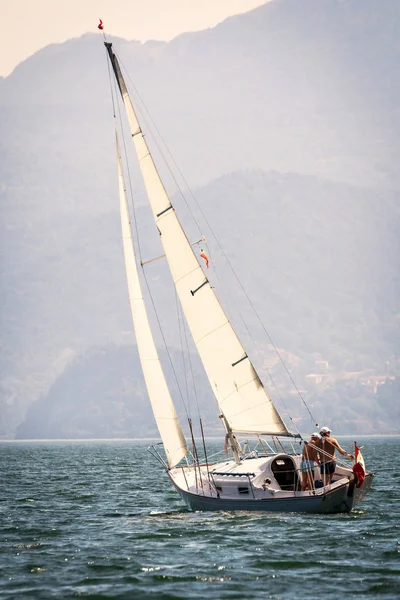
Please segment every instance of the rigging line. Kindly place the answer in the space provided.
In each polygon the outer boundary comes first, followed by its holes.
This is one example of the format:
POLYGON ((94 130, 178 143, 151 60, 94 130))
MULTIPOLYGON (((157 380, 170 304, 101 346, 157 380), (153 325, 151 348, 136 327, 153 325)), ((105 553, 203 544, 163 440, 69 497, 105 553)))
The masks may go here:
POLYGON ((301 439, 303 439, 301 434, 288 409, 287 406, 280 393, 276 383, 269 369, 266 366, 264 367, 267 372, 270 379, 276 391, 277 396, 279 401, 282 405, 286 413, 294 428, 299 435, 301 439))
MULTIPOLYGON (((164 258, 166 257, 165 253, 161 255, 159 255, 157 256, 142 262, 142 266, 146 265, 164 258)), ((189 245, 194 246, 195 244, 199 244, 202 240, 199 240, 194 242, 193 242, 189 245)))
MULTIPOLYGON (((114 121, 116 120, 116 116, 115 105, 113 90, 111 73, 110 66, 110 62, 108 57, 106 53, 106 59, 108 71, 109 80, 110 88, 110 92, 112 103, 114 121)), ((103 31, 103 36, 104 40, 106 39, 103 31)))
POLYGON ((145 271, 143 270, 143 274, 146 285, 153 308, 153 309, 166 351, 173 372, 174 378, 178 388, 179 394, 187 416, 189 417, 188 411, 177 375, 172 358, 164 333, 155 304, 154 298, 149 285, 145 271))
MULTIPOLYGON (((280 393, 277 385, 273 377, 271 372, 266 365, 264 367, 275 389, 278 399, 286 413, 287 416, 291 422, 294 428, 299 435, 301 439, 303 439, 300 432, 289 411, 287 407, 286 403, 283 399, 280 393)), ((239 313, 245 327, 255 348, 257 355, 261 358, 261 354, 258 348, 257 344, 245 322, 241 313, 239 313)))
POLYGON ((198 415, 198 416, 201 421, 200 413, 200 409, 199 404, 196 384, 192 365, 191 356, 189 349, 187 332, 187 328, 186 321, 184 321, 183 324, 185 337, 187 356, 188 356, 189 368, 193 386, 193 391, 196 403, 198 415))
POLYGON ((182 356, 184 379, 186 390, 186 397, 188 402, 189 410, 189 414, 191 413, 190 400, 188 382, 186 374, 186 370, 185 355, 183 344, 182 327, 181 311, 179 310, 179 306, 177 293, 175 288, 175 300, 177 316, 178 325, 180 341, 180 345, 182 356))
MULTIPOLYGON (((123 67, 127 77, 141 102, 152 123, 167 151, 174 165, 182 179, 195 203, 196 206, 203 218, 228 264, 259 322, 275 351, 289 378, 297 392, 313 422, 318 426, 310 410, 276 346, 244 288, 236 272, 219 242, 215 233, 184 176, 173 156, 146 106, 118 55, 118 59, 123 67)), ((155 143, 183 198, 189 210, 196 225, 201 233, 201 229, 179 185, 154 136, 152 136, 155 143)))
MULTIPOLYGON (((106 53, 106 59, 107 63, 112 103, 115 126, 117 131, 117 124, 115 107, 117 104, 118 110, 119 122, 124 150, 124 156, 128 174, 129 184, 129 199, 130 197, 133 213, 133 220, 135 224, 135 229, 138 248, 139 258, 141 262, 141 253, 139 233, 138 231, 134 199, 131 177, 127 155, 123 122, 121 115, 120 105, 118 101, 117 83, 115 77, 111 76, 110 61, 108 56, 106 53)), ((103 40, 105 44, 107 40, 104 30, 103 33, 103 40)), ((132 220, 130 216, 130 226, 132 222, 132 220)))
MULTIPOLYGON (((124 74, 130 83, 137 97, 138 97, 145 112, 148 116, 152 125, 157 133, 168 154, 171 158, 174 165, 193 198, 194 196, 188 184, 178 166, 172 154, 152 116, 128 72, 121 60, 119 55, 117 55, 118 60, 124 71, 124 74)), ((139 110, 147 127, 155 145, 161 156, 168 170, 172 177, 175 184, 191 215, 200 235, 201 235, 201 228, 190 207, 183 191, 176 178, 174 173, 165 157, 163 152, 159 145, 155 136, 154 136, 142 111, 139 110)))
MULTIPOLYGON (((231 301, 234 305, 234 308, 238 314, 251 341, 258 357, 261 357, 261 353, 255 340, 245 320, 242 312, 239 307, 237 302, 235 302, 236 296, 235 294, 231 294, 230 297, 231 301)), ((288 417, 291 422, 297 433, 301 436, 300 432, 293 419, 283 399, 280 394, 277 386, 268 367, 265 367, 268 375, 276 391, 277 396, 283 407, 288 417)), ((224 292, 224 288, 222 284, 222 281, 219 275, 216 263, 214 263, 214 271, 218 282, 220 286, 219 295, 221 295, 224 301, 225 306, 229 307, 229 304, 227 300, 224 292)), ((208 246, 206 243, 207 250, 208 252, 208 246)), ((232 320, 231 318, 228 320, 232 320)))
MULTIPOLYGON (((121 114, 120 104, 117 102, 120 127, 121 127, 125 161, 128 173, 129 187, 129 195, 131 202, 133 213, 138 250, 140 263, 142 263, 142 258, 139 235, 132 184, 128 158, 123 125, 123 122, 121 114)), ((186 414, 188 415, 187 409, 177 376, 169 349, 165 337, 158 314, 153 296, 142 264, 142 270, 147 289, 152 303, 153 309, 163 341, 171 366, 186 414)), ((118 99, 116 87, 116 82, 114 77, 114 91, 118 99)), ((115 108, 114 99, 113 97, 114 116, 115 118, 115 108)), ((110 73, 109 60, 108 62, 108 68, 110 73)), ((111 86, 111 90, 113 93, 113 89, 111 86)))
MULTIPOLYGON (((140 237, 138 227, 138 223, 136 206, 135 201, 135 195, 133 194, 133 190, 131 174, 129 163, 124 130, 123 119, 122 119, 120 102, 117 101, 118 113, 119 117, 119 121, 121 129, 123 146, 124 150, 124 155, 129 184, 129 193, 130 203, 132 207, 133 219, 132 218, 134 225, 136 238, 137 242, 138 254, 140 265, 142 262, 142 253, 141 248, 140 237)), ((116 87, 117 83, 114 77, 114 91, 118 99, 118 93, 116 87)))
MULTIPOLYGON (((236 297, 235 293, 230 295, 230 302, 227 300, 221 278, 218 272, 217 263, 214 261, 213 266, 215 275, 220 287, 219 290, 219 296, 221 296, 224 302, 226 308, 230 308, 228 304, 233 303, 235 310, 238 314, 258 356, 261 357, 261 353, 255 340, 246 322, 237 302, 235 302, 236 297)), ((287 416, 291 422, 296 432, 302 437, 300 432, 289 411, 286 404, 280 394, 277 386, 273 378, 271 373, 267 367, 265 367, 269 377, 276 391, 277 396, 287 416)), ((204 244, 210 257, 211 255, 208 245, 205 240, 204 244)), ((234 320, 230 317, 228 317, 230 321, 234 320)))
POLYGON ((205 459, 207 472, 208 478, 208 480, 211 488, 211 481, 209 467, 209 462, 208 462, 206 446, 204 434, 203 426, 201 418, 200 419, 200 423, 201 433, 203 444, 203 448, 205 459))
MULTIPOLYGON (((198 456, 197 447, 195 441, 192 423, 192 419, 189 419, 189 425, 192 441, 193 449, 193 453, 192 453, 194 461, 194 465, 196 480, 196 487, 197 489, 197 484, 196 465, 200 473, 199 474, 200 484, 203 489, 202 473, 201 472, 200 462, 198 456)), ((198 493, 198 488, 197 491, 198 493)))
MULTIPOLYGON (((212 270, 216 280, 219 286, 219 290, 218 294, 222 299, 227 313, 232 311, 224 291, 224 287, 222 284, 222 280, 219 274, 219 270, 217 266, 217 261, 212 261, 213 270, 212 270)), ((208 255, 211 259, 212 255, 208 244, 203 236, 203 243, 208 255)), ((240 314, 240 309, 234 304, 236 311, 240 314)), ((229 322, 233 319, 227 314, 229 322)), ((230 294, 231 299, 235 297, 234 294, 230 294)))
MULTIPOLYGON (((180 174, 185 184, 198 206, 197 202, 188 184, 178 166, 161 133, 134 83, 130 77, 129 73, 124 66, 119 56, 118 59, 123 68, 125 73, 151 122, 172 160, 177 170, 180 174)), ((184 200, 193 219, 199 231, 199 234, 202 235, 200 226, 186 200, 186 198, 180 186, 161 149, 158 144, 157 140, 149 128, 152 138, 164 161, 174 180, 181 195, 184 200)), ((221 279, 218 274, 216 263, 213 261, 215 273, 220 286, 219 293, 223 298, 225 306, 229 306, 224 294, 221 279)), ((212 253, 203 235, 202 237, 209 256, 212 257, 212 253)), ((248 329, 240 310, 236 307, 237 313, 238 311, 248 332, 248 329)), ((196 400, 198 404, 197 394, 196 396, 196 400)), ((212 231, 215 239, 217 238, 212 231)))
MULTIPOLYGON (((146 285, 153 307, 154 313, 155 313, 158 325, 168 357, 174 376, 185 411, 187 416, 189 416, 188 408, 185 401, 179 381, 164 333, 157 311, 155 302, 144 268, 142 257, 139 234, 135 208, 134 198, 131 179, 129 164, 127 157, 127 153, 125 140, 125 136, 123 135, 124 150, 126 163, 127 164, 129 180, 130 193, 132 204, 136 234, 138 243, 139 257, 146 285)), ((118 103, 119 116, 120 120, 121 128, 123 131, 123 124, 121 116, 120 104, 118 103)), ((115 91, 116 89, 116 84, 115 77, 114 80, 115 91)), ((186 398, 189 398, 188 393, 186 398)), ((117 91, 116 91, 117 97, 118 97, 117 91)))
MULTIPOLYGON (((196 203, 207 224, 223 255, 235 277, 250 306, 257 318, 263 330, 266 335, 285 370, 312 420, 318 426, 311 412, 286 365, 263 322, 260 317, 236 272, 219 242, 203 212, 195 199, 196 203)), ((294 424, 293 420, 283 402, 282 403, 292 423, 294 424)), ((238 311, 245 325, 247 331, 249 332, 240 310, 238 311)), ((269 372, 272 382, 273 380, 269 372)), ((297 427, 296 430, 300 433, 297 427)), ((252 340, 251 333, 250 336, 252 340)), ((276 389, 275 382, 274 385, 276 389)))
MULTIPOLYGON (((188 338, 188 334, 186 321, 183 316, 183 311, 179 301, 178 294, 175 288, 175 295, 179 322, 179 326, 182 321, 183 335, 181 339, 181 345, 184 365, 185 363, 185 351, 186 353, 188 366, 188 370, 190 374, 194 398, 196 402, 197 410, 200 419, 200 410, 199 406, 198 397, 194 372, 191 360, 191 354, 189 349, 188 338), (184 335, 185 346, 184 350, 183 337, 184 335)), ((190 399, 188 385, 189 387, 189 382, 186 367, 184 372, 188 398, 190 399)), ((181 332, 181 326, 180 328, 180 334, 181 332)))
MULTIPOLYGON (((185 180, 184 180, 197 206, 212 234, 220 250, 236 279, 250 306, 257 318, 262 328, 284 368, 298 394, 311 418, 316 424, 318 426, 310 410, 303 397, 285 363, 271 337, 254 306, 241 281, 218 240, 211 226, 185 180)), ((238 312, 248 334, 254 345, 258 353, 258 349, 251 334, 241 311, 236 305, 236 311, 238 312)), ((278 391, 278 395, 287 414, 296 429, 297 432, 300 433, 291 416, 278 391)), ((214 270, 222 291, 223 287, 215 264, 214 265, 214 270)), ((277 391, 277 386, 267 368, 267 371, 277 391)), ((227 304, 223 292, 222 296, 225 300, 225 305, 227 304)), ((221 291, 219 289, 219 295, 221 295, 221 291)), ((175 166, 179 169, 175 162, 175 166)))
MULTIPOLYGON (((257 318, 263 330, 267 336, 273 348, 297 392, 313 422, 318 426, 311 412, 286 365, 283 359, 266 328, 239 278, 229 259, 218 240, 218 239, 202 209, 180 170, 173 157, 167 147, 175 166, 180 174, 188 189, 200 213, 204 219, 220 250, 236 279, 249 304, 257 318)), ((218 275, 217 270, 214 263, 214 268, 219 282, 221 285, 221 281, 218 275)), ((241 311, 239 310, 239 314, 245 324, 241 311)), ((287 412, 289 419, 293 422, 288 411, 287 412)), ((192 218, 197 222, 191 210, 192 218)), ((246 323, 245 326, 248 332, 248 330, 246 323)), ((299 431, 296 426, 297 431, 299 431)))

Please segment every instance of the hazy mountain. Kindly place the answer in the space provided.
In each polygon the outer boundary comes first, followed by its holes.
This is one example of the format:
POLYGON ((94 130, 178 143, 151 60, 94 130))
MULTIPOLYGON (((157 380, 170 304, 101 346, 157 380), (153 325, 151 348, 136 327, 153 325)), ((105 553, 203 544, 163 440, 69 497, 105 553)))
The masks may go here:
MULTIPOLYGON (((159 437, 151 411, 140 369, 136 348, 129 346, 106 346, 101 348, 92 348, 83 356, 77 357, 56 380, 47 393, 30 407, 23 422, 17 428, 15 437, 24 439, 39 438, 72 438, 159 437)), ((397 399, 400 392, 400 380, 390 380, 376 391, 363 385, 362 378, 349 381, 340 377, 315 390, 306 377, 299 375, 296 383, 308 385, 307 401, 316 418, 328 418, 331 428, 343 434, 396 433, 400 415, 400 407, 397 399)), ((200 436, 199 411, 200 405, 203 430, 206 436, 219 435, 223 438, 222 426, 217 417, 217 408, 209 386, 194 355, 191 356, 195 387, 189 374, 189 396, 187 396, 181 356, 173 352, 174 365, 178 365, 174 376, 164 352, 161 353, 172 396, 186 434, 190 435, 187 418, 191 417, 195 434, 200 436)), ((279 397, 272 385, 268 388, 275 400, 283 417, 292 428, 287 411, 296 425, 303 433, 313 426, 299 398, 294 396, 287 385, 280 387, 279 397)), ((297 368, 304 369, 297 358, 297 368)), ((278 369, 271 368, 275 378, 278 369)), ((261 365, 260 374, 267 375, 261 365)))
MULTIPOLYGON (((396 0, 275 0, 246 14, 233 17, 206 31, 181 35, 170 43, 150 42, 145 44, 116 40, 115 44, 123 62, 188 178, 194 184, 202 184, 223 173, 245 168, 257 168, 313 174, 359 184, 392 187, 400 186, 396 160, 399 142, 399 79, 397 66, 400 54, 400 5, 396 0)), ((84 179, 87 166, 99 177, 98 190, 104 189, 110 169, 109 147, 112 130, 110 98, 105 54, 100 33, 47 47, 23 63, 8 77, 0 81, 1 102, 5 128, 1 141, 8 157, 6 173, 15 174, 15 158, 21 177, 20 160, 24 157, 31 171, 40 170, 63 187, 78 172, 84 179), (65 168, 49 169, 49 161, 65 168)))
MULTIPOLYGON (((232 18, 207 31, 183 35, 169 43, 151 42, 145 44, 115 40, 116 49, 191 186, 199 186, 195 194, 277 345, 300 360, 298 376, 304 379, 319 358, 327 360, 336 377, 349 370, 397 374, 399 349, 399 179, 396 159, 399 153, 399 94, 400 4, 394 0, 277 0, 249 13, 232 18)), ((1 137, 1 357, 0 436, 13 435, 29 404, 61 390, 67 372, 74 379, 76 361, 86 365, 93 348, 111 344, 133 344, 120 241, 112 115, 107 66, 101 36, 88 35, 62 44, 49 46, 22 63, 9 77, 0 80, 1 137)), ((175 347, 178 341, 170 317, 176 301, 166 293, 166 271, 148 271, 155 293, 168 299, 158 307, 167 322, 167 336, 175 347)), ((140 205, 138 216, 145 228, 141 247, 146 258, 162 253, 143 204, 141 185, 133 172, 133 185, 140 205)), ((199 234, 191 225, 183 202, 177 196, 176 203, 194 240, 199 234)), ((109 371, 108 389, 117 390, 120 371, 109 371)), ((212 236, 201 220, 202 229, 219 264, 218 248, 212 246, 212 236)), ((234 278, 222 262, 221 276, 230 287, 234 278)), ((249 312, 256 339, 261 339, 261 329, 249 312)))
MULTIPOLYGON (((305 177, 253 171, 223 177, 198 190, 197 197, 204 213, 213 217, 213 229, 269 332, 319 420, 331 420, 340 431, 396 431, 396 420, 392 417, 398 388, 392 387, 384 392, 384 406, 372 387, 362 390, 360 381, 369 374, 373 376, 399 375, 399 286, 398 269, 400 213, 397 195, 370 191, 305 177), (321 386, 314 386, 308 375, 317 372, 328 378, 321 386), (359 399, 371 398, 360 414, 359 399), (322 360, 328 363, 322 370, 316 365, 322 360), (354 377, 346 379, 348 372, 355 373, 354 377)), ((133 342, 118 228, 106 215, 70 226, 58 243, 60 253, 65 252, 68 268, 75 276, 64 281, 56 265, 50 274, 57 288, 63 289, 63 297, 56 303, 50 290, 42 302, 45 307, 42 323, 53 335, 48 342, 41 331, 38 338, 44 343, 37 355, 45 357, 45 349, 59 361, 59 371, 67 364, 47 393, 37 386, 33 388, 42 398, 30 409, 25 423, 18 428, 18 435, 30 437, 63 436, 154 435, 154 423, 149 421, 149 406, 143 407, 144 387, 136 356, 128 345, 133 342), (113 326, 115 340, 122 347, 84 350, 85 340, 106 339, 113 326), (76 350, 65 354, 63 343, 76 350), (78 232, 86 229, 85 244, 78 232), (136 410, 141 418, 134 419, 136 410)), ((310 426, 301 411, 302 407, 254 315, 240 290, 212 234, 207 234, 211 266, 209 276, 219 291, 224 282, 228 290, 221 298, 273 396, 278 397, 268 377, 267 366, 280 388, 280 394, 300 425, 310 426), (237 313, 237 304, 250 328, 250 334, 244 329, 237 313)), ((151 265, 146 270, 167 340, 176 356, 179 343, 179 322, 165 264, 151 265)), ((193 359, 202 406, 208 404, 204 416, 216 413, 202 370, 193 359)), ((142 249, 146 257, 161 254, 145 237, 142 249)), ((182 209, 192 239, 197 239, 194 226, 183 210, 182 201, 176 197, 176 206, 182 209)), ((45 258, 35 259, 36 247, 29 248, 33 261, 50 268, 45 258)), ((148 215, 140 208, 137 220, 147 229, 148 215)), ((208 428, 213 431, 215 427, 208 418, 208 428)), ((153 230, 153 242, 159 243, 153 230)))
MULTIPOLYGON (((33 438, 158 437, 158 433, 147 397, 136 348, 129 346, 110 346, 91 348, 84 356, 77 357, 51 387, 48 393, 31 406, 24 421, 17 429, 17 438, 33 438)), ((188 434, 187 413, 197 413, 197 403, 193 392, 183 400, 180 392, 185 386, 181 359, 174 351, 175 378, 165 352, 161 351, 161 356, 172 394, 184 428, 188 434)), ((192 357, 196 371, 196 379, 203 384, 199 389, 197 400, 202 406, 202 415, 204 427, 208 434, 223 431, 217 418, 217 408, 210 391, 204 384, 204 377, 200 372, 195 357, 192 357)))

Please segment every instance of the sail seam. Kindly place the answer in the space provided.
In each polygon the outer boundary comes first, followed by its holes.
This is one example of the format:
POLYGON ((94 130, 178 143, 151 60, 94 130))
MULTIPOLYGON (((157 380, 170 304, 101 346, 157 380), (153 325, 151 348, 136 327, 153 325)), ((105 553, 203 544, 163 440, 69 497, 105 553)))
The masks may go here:
POLYGON ((229 320, 227 319, 226 321, 217 327, 207 333, 202 337, 196 340, 195 340, 197 344, 201 344, 199 343, 201 342, 209 336, 213 334, 217 331, 229 324, 229 320))
POLYGON ((195 268, 185 273, 180 277, 174 280, 175 285, 182 281, 187 277, 198 270, 203 274, 203 272, 199 264, 195 267, 195 268))

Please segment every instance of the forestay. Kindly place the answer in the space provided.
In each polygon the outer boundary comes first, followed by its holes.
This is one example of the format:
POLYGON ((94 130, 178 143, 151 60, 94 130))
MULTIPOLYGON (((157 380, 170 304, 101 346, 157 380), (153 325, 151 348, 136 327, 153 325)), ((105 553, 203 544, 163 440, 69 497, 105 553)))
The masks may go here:
POLYGON ((175 466, 187 453, 187 446, 167 385, 155 345, 147 314, 140 283, 132 236, 127 199, 117 138, 118 169, 122 236, 129 295, 132 316, 139 355, 146 384, 154 415, 163 443, 169 467, 175 466))
POLYGON ((178 220, 158 173, 138 121, 117 60, 112 50, 111 44, 106 44, 126 110, 142 174, 154 217, 160 233, 165 253, 186 319, 220 409, 232 430, 238 433, 290 434, 267 394, 257 374, 205 275, 178 220))

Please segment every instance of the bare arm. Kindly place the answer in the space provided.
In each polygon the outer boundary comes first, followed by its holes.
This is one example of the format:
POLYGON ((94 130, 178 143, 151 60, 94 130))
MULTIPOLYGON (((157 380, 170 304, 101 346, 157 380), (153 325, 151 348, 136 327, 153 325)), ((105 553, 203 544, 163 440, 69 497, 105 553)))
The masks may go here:
POLYGON ((354 456, 343 449, 335 438, 329 438, 330 443, 335 446, 338 451, 344 456, 346 456, 354 460, 354 456))

